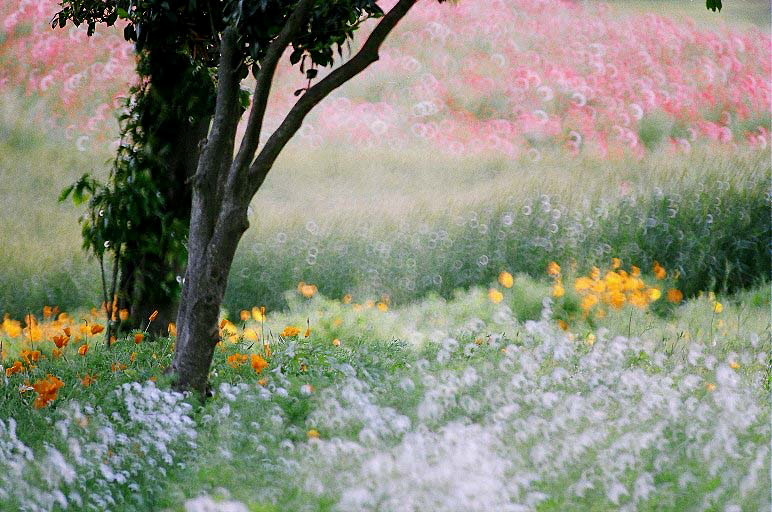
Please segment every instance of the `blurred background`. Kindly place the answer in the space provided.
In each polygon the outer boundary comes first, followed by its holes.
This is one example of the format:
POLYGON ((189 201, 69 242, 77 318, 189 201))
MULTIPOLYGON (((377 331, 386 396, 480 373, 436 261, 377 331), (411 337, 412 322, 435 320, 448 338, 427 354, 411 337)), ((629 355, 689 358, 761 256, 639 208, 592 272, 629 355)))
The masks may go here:
MULTIPOLYGON (((770 273, 770 120, 772 44, 768 1, 730 1, 719 14, 707 11, 700 2, 667 1, 602 2, 463 0, 454 5, 421 2, 385 44, 380 61, 320 105, 287 148, 252 204, 249 229, 243 238, 231 277, 225 306, 232 311, 250 306, 285 307, 285 293, 302 281, 316 284, 321 295, 406 303, 431 293, 450 297, 456 289, 489 283, 504 269, 543 277, 549 260, 570 263, 578 273, 614 256, 647 269, 657 260, 679 274, 681 289, 689 296, 702 290, 731 291, 768 280, 770 273)), ((120 27, 87 37, 84 28, 50 29, 56 1, 6 1, 0 9, 0 312, 18 317, 51 304, 70 310, 100 302, 99 266, 82 251, 78 219, 83 207, 57 202, 60 191, 85 172, 107 177, 118 140, 117 116, 134 77, 133 49, 121 37, 120 27)), ((276 126, 306 80, 287 66, 278 77, 268 123, 276 126)))

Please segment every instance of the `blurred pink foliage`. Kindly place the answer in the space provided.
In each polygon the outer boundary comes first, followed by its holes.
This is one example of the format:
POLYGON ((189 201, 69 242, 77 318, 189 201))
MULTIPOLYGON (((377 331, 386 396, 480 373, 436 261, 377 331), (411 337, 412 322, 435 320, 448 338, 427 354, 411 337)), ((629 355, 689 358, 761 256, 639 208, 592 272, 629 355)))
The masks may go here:
MULTIPOLYGON (((608 6, 553 0, 465 0, 453 5, 421 1, 384 46, 379 62, 319 106, 300 131, 298 141, 318 146, 324 143, 401 148, 420 140, 455 154, 499 153, 510 156, 528 155, 537 159, 542 148, 558 146, 571 152, 605 156, 646 154, 642 133, 652 123, 673 151, 688 152, 695 143, 767 147, 770 141, 769 124, 772 95, 772 38, 760 29, 738 30, 724 27, 713 30, 651 14, 614 18, 608 6)), ((96 37, 86 38, 85 29, 51 29, 48 22, 58 9, 55 0, 25 1, 0 8, 0 89, 21 86, 27 94, 43 97, 70 129, 87 133, 102 130, 132 81, 134 63, 131 46, 122 40, 119 30, 98 29, 96 37)), ((301 75, 287 65, 279 72, 268 123, 275 127, 294 100, 293 91, 306 84, 301 75)))

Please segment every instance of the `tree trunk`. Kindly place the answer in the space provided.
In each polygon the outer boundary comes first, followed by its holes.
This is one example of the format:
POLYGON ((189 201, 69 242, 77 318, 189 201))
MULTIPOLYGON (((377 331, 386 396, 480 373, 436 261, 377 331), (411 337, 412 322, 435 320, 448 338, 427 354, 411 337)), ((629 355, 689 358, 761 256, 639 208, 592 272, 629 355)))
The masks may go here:
POLYGON ((125 243, 119 290, 119 308, 129 310, 130 318, 121 324, 122 331, 147 328, 150 314, 158 310, 157 318, 150 324, 150 332, 166 336, 169 323, 176 321, 179 302, 180 281, 185 269, 185 252, 182 244, 190 221, 191 193, 190 181, 197 168, 200 142, 206 138, 211 118, 210 98, 211 85, 187 56, 179 54, 175 48, 160 48, 145 52, 143 58, 146 64, 150 86, 138 115, 142 131, 142 145, 138 146, 141 159, 164 203, 161 218, 152 216, 135 223, 132 229, 138 234, 125 243), (188 81, 182 88, 179 82, 182 78, 188 81))

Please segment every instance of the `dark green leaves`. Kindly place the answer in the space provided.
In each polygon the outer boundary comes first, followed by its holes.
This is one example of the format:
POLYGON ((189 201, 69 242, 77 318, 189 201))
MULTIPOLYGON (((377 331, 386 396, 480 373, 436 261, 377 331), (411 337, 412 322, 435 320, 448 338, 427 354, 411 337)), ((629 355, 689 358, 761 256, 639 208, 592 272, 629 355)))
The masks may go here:
POLYGON ((707 9, 708 9, 715 12, 716 11, 720 11, 722 7, 722 3, 721 0, 706 0, 706 5, 707 9))

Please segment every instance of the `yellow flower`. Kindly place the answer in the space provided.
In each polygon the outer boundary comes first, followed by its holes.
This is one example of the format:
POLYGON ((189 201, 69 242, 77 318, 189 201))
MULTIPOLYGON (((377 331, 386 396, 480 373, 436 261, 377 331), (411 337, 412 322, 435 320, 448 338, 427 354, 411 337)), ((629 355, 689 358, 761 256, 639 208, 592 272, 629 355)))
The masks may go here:
POLYGON ((716 313, 720 313, 722 312, 724 308, 722 303, 716 301, 714 304, 714 306, 713 311, 716 313))
POLYGON ((308 438, 311 439, 319 439, 320 437, 320 433, 315 429, 310 429, 307 433, 308 438))
POLYGON ((552 293, 553 297, 558 298, 562 297, 565 295, 565 291, 564 287, 561 282, 556 282, 554 286, 553 285, 552 293))
POLYGON ((716 384, 712 383, 708 383, 706 386, 706 388, 709 392, 713 392, 715 391, 717 387, 716 384))
POLYGON ((641 271, 639 267, 633 265, 632 267, 631 265, 631 275, 634 277, 638 277, 641 275, 641 271))
POLYGON ((622 260, 619 258, 614 257, 616 258, 612 258, 612 267, 613 269, 617 269, 621 267, 622 263, 622 260))
POLYGON ((561 268, 559 264, 553 261, 548 264, 547 271, 547 273, 551 276, 556 277, 554 276, 559 276, 561 272, 561 268))
POLYGON ((488 297, 490 301, 496 304, 501 303, 504 297, 503 294, 499 290, 492 288, 490 288, 488 293, 488 297))
POLYGON ((377 304, 377 308, 379 311, 384 312, 388 311, 389 307, 388 306, 385 302, 378 302, 377 304))
POLYGON ((597 282, 600 278, 601 270, 597 267, 593 267, 590 275, 591 279, 597 282))
POLYGON ((251 341, 257 341, 259 338, 259 334, 254 330, 256 329, 248 328, 244 330, 244 339, 251 341))
POLYGON ((607 296, 607 301, 610 305, 616 309, 621 309, 624 305, 626 301, 625 294, 618 292, 612 292, 607 296))
POLYGON ((353 300, 353 298, 351 294, 347 294, 343 296, 342 302, 345 304, 351 304, 353 300))
POLYGON ((741 367, 740 363, 736 362, 737 361, 733 361, 731 362, 730 363, 730 367, 733 369, 738 369, 741 367))
POLYGON ((590 278, 586 277, 581 277, 575 280, 574 286, 576 291, 580 292, 584 292, 589 290, 593 287, 593 282, 590 278))
POLYGON ((341 343, 340 339, 336 338, 331 343, 335 346, 340 346, 341 344, 341 343))
POLYGON ((598 297, 595 295, 587 295, 582 299, 581 306, 584 311, 587 312, 595 306, 598 302, 598 297))
POLYGON ((596 336, 592 333, 591 333, 587 336, 586 341, 586 342, 589 346, 593 346, 596 340, 596 336))
POLYGON ((648 290, 648 294, 649 300, 654 301, 658 300, 662 295, 661 291, 657 288, 651 288, 649 289, 648 290))
POLYGON ((514 284, 514 277, 510 273, 506 271, 502 271, 498 276, 498 280, 501 285, 506 288, 511 288, 514 284))
POLYGON ((260 308, 256 307, 253 307, 251 311, 252 317, 256 322, 260 322, 261 323, 265 321, 266 320, 265 313, 265 307, 260 308))

